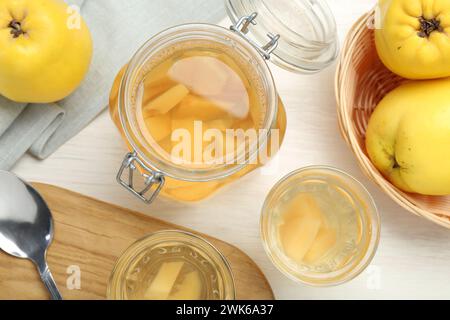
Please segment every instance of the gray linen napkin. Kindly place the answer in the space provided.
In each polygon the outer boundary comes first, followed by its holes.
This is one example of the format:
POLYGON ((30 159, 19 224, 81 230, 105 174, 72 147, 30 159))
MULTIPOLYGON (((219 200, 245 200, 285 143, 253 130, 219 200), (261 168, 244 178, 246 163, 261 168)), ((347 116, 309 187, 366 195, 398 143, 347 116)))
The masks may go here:
POLYGON ((0 169, 9 170, 27 151, 39 159, 44 159, 50 155, 87 125, 107 106, 109 91, 116 75, 122 66, 128 62, 134 52, 150 37, 166 28, 182 23, 197 22, 218 23, 225 15, 224 0, 66 0, 69 4, 79 6, 92 34, 94 42, 94 56, 89 74, 79 89, 69 97, 55 104, 38 105, 34 104, 18 104, 0 97, 0 169))

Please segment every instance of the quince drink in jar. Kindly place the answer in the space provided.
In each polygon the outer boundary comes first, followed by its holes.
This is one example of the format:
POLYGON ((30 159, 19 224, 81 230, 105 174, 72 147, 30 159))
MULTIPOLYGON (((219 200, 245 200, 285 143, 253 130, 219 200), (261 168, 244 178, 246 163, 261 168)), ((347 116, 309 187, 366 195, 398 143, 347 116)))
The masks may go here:
MULTIPOLYGON (((334 42, 322 44, 329 50, 317 54, 314 60, 310 55, 312 70, 305 70, 305 60, 299 59, 301 52, 293 52, 292 42, 280 42, 282 35, 270 34, 259 39, 255 31, 255 39, 249 39, 248 34, 258 15, 254 13, 245 14, 250 8, 236 6, 239 1, 227 1, 228 8, 235 25, 229 30, 218 26, 203 24, 188 24, 169 29, 155 36, 144 45, 118 75, 111 92, 110 103, 111 116, 122 134, 130 150, 118 174, 118 181, 145 202, 152 202, 159 193, 175 200, 191 202, 206 198, 217 190, 264 164, 273 156, 281 145, 286 131, 286 112, 278 95, 272 75, 266 61, 279 52, 277 59, 279 65, 298 72, 316 72, 334 60, 336 50, 334 42), (138 182, 133 176, 136 170, 145 178, 141 186, 135 186, 138 182), (323 59, 330 52, 335 53, 319 66, 317 60, 323 59), (289 60, 289 54, 299 54, 295 58, 289 60)), ((295 5, 304 4, 304 1, 294 1, 295 5)))
POLYGON ((168 230, 154 233, 136 242, 127 249, 118 260, 111 275, 107 292, 108 299, 116 300, 235 300, 235 286, 232 271, 225 257, 207 241, 195 235, 180 231, 168 230))

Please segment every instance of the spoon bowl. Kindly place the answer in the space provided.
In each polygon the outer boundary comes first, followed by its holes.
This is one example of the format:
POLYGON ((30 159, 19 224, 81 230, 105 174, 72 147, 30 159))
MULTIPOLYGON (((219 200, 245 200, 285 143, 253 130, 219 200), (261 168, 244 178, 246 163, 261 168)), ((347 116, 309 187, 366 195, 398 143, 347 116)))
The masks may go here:
POLYGON ((46 253, 53 239, 54 228, 51 212, 44 200, 34 188, 10 172, 0 171, 0 249, 9 254, 18 258, 31 260, 36 266, 44 283, 49 291, 53 299, 58 300, 62 299, 46 261, 46 253))

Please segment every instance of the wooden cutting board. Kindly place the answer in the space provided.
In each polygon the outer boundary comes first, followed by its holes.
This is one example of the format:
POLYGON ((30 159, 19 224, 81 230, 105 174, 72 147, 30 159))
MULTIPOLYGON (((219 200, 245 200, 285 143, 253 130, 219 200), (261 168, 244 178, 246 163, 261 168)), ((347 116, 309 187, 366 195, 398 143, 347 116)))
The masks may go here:
MULTIPOLYGON (((117 259, 132 243, 150 233, 161 230, 174 229, 192 231, 151 217, 109 204, 66 190, 53 186, 35 183, 34 187, 40 192, 52 211, 55 224, 55 235, 53 243, 48 252, 48 262, 64 299, 105 299, 107 284, 110 274, 117 259), (70 269, 71 266, 79 266, 81 273, 81 289, 69 290, 66 284, 69 278, 69 283, 73 284, 70 277, 74 269, 70 269)), ((272 290, 266 278, 256 264, 244 253, 235 247, 214 238, 204 235, 200 235, 208 240, 226 256, 232 268, 236 284, 237 298, 245 300, 252 299, 258 300, 269 299, 275 299, 272 290)), ((0 299, 48 299, 48 294, 31 262, 13 258, 0 251, 0 299)))

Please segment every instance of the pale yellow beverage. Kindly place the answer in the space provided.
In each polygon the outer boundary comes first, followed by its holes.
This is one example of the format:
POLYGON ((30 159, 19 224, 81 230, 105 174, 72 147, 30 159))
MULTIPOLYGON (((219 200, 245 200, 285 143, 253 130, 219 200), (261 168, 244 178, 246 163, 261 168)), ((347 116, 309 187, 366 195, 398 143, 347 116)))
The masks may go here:
POLYGON ((209 281, 216 273, 214 265, 199 257, 194 248, 187 246, 163 246, 150 253, 144 259, 155 262, 144 264, 140 260, 133 266, 134 270, 139 270, 139 272, 132 272, 126 276, 127 297, 132 300, 136 299, 141 300, 199 300, 214 299, 214 292, 219 292, 219 282, 215 282, 209 281), (166 252, 163 258, 161 255, 162 251, 166 252))
POLYGON ((322 181, 311 181, 300 186, 297 190, 293 190, 292 198, 275 209, 280 211, 278 231, 279 245, 288 258, 303 268, 308 270, 322 272, 332 272, 342 267, 354 256, 360 251, 365 251, 368 244, 362 242, 362 222, 352 199, 334 186, 330 186, 322 181))
POLYGON ((234 153, 239 145, 235 140, 227 146, 227 129, 259 130, 264 119, 264 108, 258 92, 261 86, 260 81, 251 81, 244 66, 215 45, 211 47, 181 49, 168 56, 147 74, 142 85, 142 107, 138 116, 138 120, 142 130, 150 143, 158 143, 162 150, 170 156, 179 158, 171 161, 183 160, 183 165, 195 168, 208 168, 211 157, 206 158, 205 153, 208 147, 213 146, 213 152, 221 148, 218 153, 211 155, 219 161, 229 153, 234 153), (185 152, 173 152, 175 146, 181 142, 174 133, 178 130, 186 130, 191 138, 191 148, 185 152), (210 129, 217 130, 223 135, 223 141, 216 147, 214 139, 210 139, 204 134, 210 129))
POLYGON ((351 177, 338 170, 325 167, 311 167, 293 173, 278 183, 268 196, 263 212, 262 223, 262 232, 267 252, 277 267, 291 278, 312 285, 334 285, 350 280, 361 272, 368 264, 375 253, 379 237, 379 219, 377 210, 372 199, 362 185, 351 177))
POLYGON ((235 298, 234 280, 229 266, 223 255, 209 243, 201 238, 189 233, 178 231, 165 231, 152 234, 132 245, 119 259, 112 274, 108 288, 108 298, 122 300, 227 300, 235 298))

